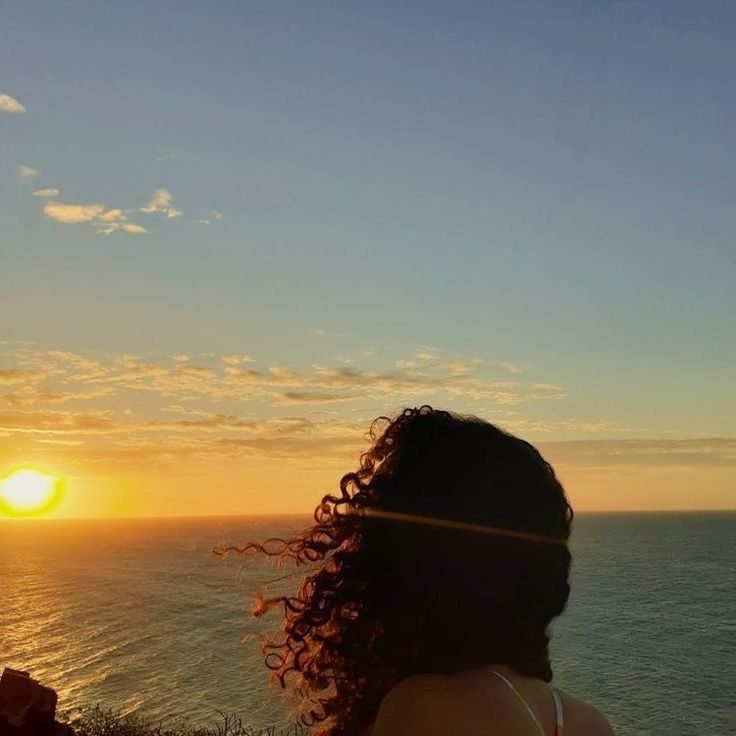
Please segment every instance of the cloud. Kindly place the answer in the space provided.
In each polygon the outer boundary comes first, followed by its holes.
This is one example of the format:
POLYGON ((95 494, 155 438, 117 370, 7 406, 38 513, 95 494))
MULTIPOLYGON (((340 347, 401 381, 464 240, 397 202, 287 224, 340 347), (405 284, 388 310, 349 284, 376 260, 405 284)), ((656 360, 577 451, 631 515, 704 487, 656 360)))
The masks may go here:
POLYGON ((486 361, 478 358, 472 358, 470 359, 462 359, 453 361, 448 364, 451 374, 455 376, 466 375, 473 372, 475 369, 484 367, 486 365, 486 361))
POLYGON ((123 221, 127 219, 126 215, 120 208, 114 208, 102 212, 96 219, 98 226, 96 230, 96 234, 109 235, 119 230, 124 227, 123 221))
MULTIPOLYGON (((630 434, 641 434, 641 429, 625 425, 615 421, 603 419, 592 420, 571 418, 563 419, 523 419, 513 418, 501 423, 511 432, 523 434, 527 433, 544 434, 566 432, 593 434, 603 433, 630 434)), ((512 416, 518 412, 507 412, 507 416, 512 416)))
POLYGON ((223 217, 222 213, 214 209, 209 217, 193 220, 194 224, 206 225, 210 225, 215 220, 221 220, 223 217))
POLYGON ((125 222, 123 223, 114 223, 100 227, 96 231, 98 234, 109 235, 117 231, 122 231, 129 234, 137 235, 149 233, 149 230, 139 224, 125 222))
POLYGON ((0 93, 0 111, 13 114, 21 114, 26 112, 25 106, 15 98, 6 94, 0 93))
MULTIPOLYGON (((561 472, 634 473, 655 468, 675 474, 686 468, 736 468, 736 438, 718 437, 643 439, 643 430, 606 419, 553 416, 545 409, 543 419, 504 409, 510 404, 533 408, 550 398, 558 403, 564 390, 553 382, 526 383, 498 379, 503 373, 498 362, 472 357, 445 356, 440 350, 425 354, 431 366, 370 371, 355 367, 264 365, 257 371, 246 354, 145 356, 112 354, 93 355, 60 350, 43 350, 34 345, 8 343, 0 346, 0 397, 0 436, 12 437, 13 453, 43 453, 42 441, 54 444, 54 458, 61 441, 72 448, 65 458, 76 467, 137 469, 141 463, 174 470, 186 459, 186 467, 209 472, 220 463, 247 458, 279 458, 286 462, 329 466, 347 461, 367 445, 366 431, 372 418, 429 400, 434 404, 489 417, 515 433, 534 433, 541 451, 561 472), (484 407, 474 399, 478 394, 490 400, 484 407), (560 441, 562 437, 582 437, 586 439, 560 441)), ((406 362, 422 362, 417 354, 408 354, 406 362)))
POLYGON ((31 179, 37 176, 40 172, 32 167, 25 165, 18 165, 17 169, 19 174, 20 178, 26 180, 31 179))
POLYGON ((65 392, 42 390, 26 385, 21 390, 4 394, 0 394, 0 398, 7 404, 13 407, 26 406, 35 406, 52 405, 71 401, 88 400, 100 397, 114 395, 115 391, 112 387, 100 386, 88 391, 79 391, 65 392))
POLYGON ((254 362, 254 358, 248 355, 226 355, 221 357, 222 362, 226 364, 231 366, 235 366, 244 363, 250 363, 254 362))
MULTIPOLYGON (((80 377, 84 380, 89 380, 93 378, 98 378, 106 373, 104 367, 101 361, 84 356, 80 354, 67 351, 52 350, 45 353, 36 354, 37 358, 47 356, 57 362, 73 366, 75 370, 83 371, 80 377)), ((33 360, 33 356, 28 356, 28 359, 33 360)))
MULTIPOLYGON (((101 380, 129 391, 145 391, 176 399, 177 403, 197 399, 272 402, 275 406, 290 403, 315 404, 359 400, 364 401, 416 401, 442 395, 457 400, 487 399, 498 405, 557 399, 565 393, 555 387, 525 385, 498 379, 489 373, 484 361, 466 358, 460 371, 456 360, 446 361, 438 359, 431 368, 405 368, 388 371, 370 371, 351 366, 314 366, 305 371, 285 366, 273 365, 258 369, 250 365, 255 359, 245 354, 222 355, 216 362, 195 365, 179 356, 173 361, 147 361, 137 356, 123 355, 87 366, 63 352, 54 351, 34 358, 37 366, 49 376, 64 377, 67 382, 81 371, 86 380, 101 380)), ((68 208, 51 211, 66 222, 91 221, 102 227, 130 224, 125 222, 100 223, 99 218, 107 211, 98 207, 91 210, 68 208)), ((34 368, 30 350, 14 360, 15 365, 34 368)))
MULTIPOLYGON (((244 390, 266 393, 271 389, 279 389, 273 396, 277 403, 292 400, 286 393, 296 391, 334 394, 345 400, 347 396, 365 399, 379 395, 385 397, 394 396, 403 400, 422 400, 443 394, 455 400, 459 398, 475 401, 488 400, 502 407, 529 402, 561 399, 566 395, 563 388, 555 384, 526 385, 484 374, 494 370, 494 364, 479 358, 446 361, 437 353, 424 350, 417 353, 415 359, 399 360, 394 363, 395 371, 369 371, 350 366, 327 366, 313 365, 310 374, 273 365, 265 370, 246 369, 230 364, 226 370, 233 382, 244 390)), ((299 395, 299 401, 307 404, 306 395, 299 395)))
POLYGON ((349 401, 362 398, 363 397, 357 396, 323 392, 301 392, 294 391, 277 394, 275 402, 277 405, 292 404, 323 404, 349 401))
POLYGON ((11 368, 9 369, 0 369, 0 385, 5 384, 5 385, 25 382, 34 376, 34 372, 21 369, 11 368))
POLYGON ((223 438, 217 442, 217 446, 231 453, 280 458, 288 460, 301 459, 326 461, 334 458, 343 463, 350 454, 354 455, 365 448, 366 442, 358 433, 355 436, 299 438, 255 438, 251 439, 223 438))
POLYGON ((182 216, 183 212, 171 206, 173 198, 170 192, 164 188, 160 188, 155 191, 153 196, 149 202, 144 206, 139 208, 141 212, 149 214, 160 213, 165 215, 169 219, 173 219, 182 216))
POLYGON ((736 466, 736 438, 711 437, 707 438, 662 439, 575 440, 540 443, 539 448, 552 462, 587 467, 656 466, 684 467, 701 466, 736 466))
POLYGON ((498 364, 505 369, 511 374, 514 375, 522 372, 522 368, 516 364, 509 362, 503 362, 498 364))
POLYGON ((191 375, 212 378, 216 377, 215 371, 207 367, 188 364, 184 364, 179 367, 179 372, 184 375, 191 375))
MULTIPOLYGON (((65 353, 57 351, 36 359, 37 366, 51 377, 72 381, 81 369, 85 381, 101 381, 127 392, 139 392, 166 397, 166 404, 210 401, 253 402, 278 406, 293 404, 314 405, 348 402, 388 405, 430 401, 441 404, 445 402, 469 411, 477 409, 478 401, 488 402, 483 410, 499 416, 503 408, 542 402, 562 402, 566 395, 564 387, 551 383, 523 383, 498 377, 498 364, 479 358, 446 359, 437 351, 416 360, 395 361, 401 367, 388 370, 366 370, 354 365, 313 365, 306 370, 280 365, 257 367, 253 358, 245 354, 228 354, 220 356, 200 356, 201 364, 197 365, 178 353, 175 358, 150 360, 134 355, 111 357, 89 369, 71 362, 65 353)), ((99 220, 108 211, 99 207, 93 211, 66 209, 54 213, 67 221, 76 222, 83 218, 102 228, 124 228, 133 223, 114 221, 121 216, 113 212, 109 217, 113 223, 99 220)), ((33 368, 29 350, 24 355, 15 359, 11 365, 33 368)), ((80 388, 62 387, 64 392, 76 391, 80 388)))
POLYGON ((121 220, 125 220, 126 216, 124 212, 120 209, 109 209, 102 213, 98 218, 102 222, 115 222, 121 220))
POLYGON ((41 197, 46 198, 53 198, 58 197, 60 193, 59 189, 55 188, 44 188, 42 189, 36 190, 33 192, 33 196, 41 197))
POLYGON ((81 433, 94 432, 108 432, 114 428, 114 422, 98 413, 52 412, 0 412, 0 429, 22 432, 43 433, 52 432, 77 432, 81 433))
POLYGON ((236 415, 217 414, 211 415, 205 414, 204 418, 196 419, 185 419, 173 421, 156 421, 150 422, 145 425, 145 429, 152 429, 156 430, 163 429, 177 431, 193 431, 219 429, 243 429, 251 431, 256 431, 259 426, 259 421, 254 419, 248 420, 242 419, 236 415))
MULTIPOLYGON (((150 230, 139 224, 128 221, 128 213, 133 211, 115 207, 110 208, 101 204, 85 204, 67 203, 55 201, 61 192, 56 188, 44 188, 33 191, 34 196, 50 200, 42 207, 46 218, 62 224, 81 224, 88 223, 94 226, 96 234, 107 236, 120 232, 135 235, 147 234, 150 230)), ((148 204, 140 208, 141 212, 150 213, 160 212, 170 219, 178 217, 183 213, 171 206, 171 195, 166 189, 158 189, 148 204)), ((18 165, 18 171, 20 178, 28 180, 38 175, 39 171, 27 165, 18 165)))
POLYGON ((105 214, 105 206, 98 204, 93 204, 85 205, 56 202, 49 202, 44 205, 44 213, 47 218, 63 224, 73 224, 89 222, 99 220, 101 215, 105 214))
POLYGON ((167 151, 162 153, 156 157, 156 162, 161 163, 166 161, 177 160, 182 156, 179 153, 171 151, 167 151))
POLYGON ((127 221, 127 216, 124 211, 118 208, 109 209, 100 204, 92 204, 84 205, 49 201, 44 206, 44 213, 47 218, 63 224, 71 224, 92 223, 96 226, 95 233, 103 235, 109 235, 119 230, 130 234, 143 234, 149 231, 144 227, 127 221))

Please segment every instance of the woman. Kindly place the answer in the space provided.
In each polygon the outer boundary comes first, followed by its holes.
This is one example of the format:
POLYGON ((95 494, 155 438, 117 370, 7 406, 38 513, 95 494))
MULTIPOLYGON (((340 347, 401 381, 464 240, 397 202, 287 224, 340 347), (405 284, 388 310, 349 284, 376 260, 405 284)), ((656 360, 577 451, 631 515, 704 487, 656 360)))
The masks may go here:
MULTIPOLYGON (((605 718, 590 705, 550 687, 552 672, 548 654, 548 624, 563 611, 568 598, 569 538, 573 512, 553 469, 531 445, 482 420, 426 407, 406 409, 392 420, 381 416, 371 427, 372 446, 361 458, 359 469, 342 477, 339 495, 326 495, 315 511, 315 524, 278 553, 315 566, 295 595, 260 601, 253 610, 257 616, 279 603, 284 607, 284 639, 265 646, 267 663, 285 688, 290 675, 310 706, 307 720, 319 736, 430 736, 437 734, 536 736, 605 736, 613 733, 605 718)), ((249 545, 240 552, 254 549, 274 555, 261 545, 249 545)))

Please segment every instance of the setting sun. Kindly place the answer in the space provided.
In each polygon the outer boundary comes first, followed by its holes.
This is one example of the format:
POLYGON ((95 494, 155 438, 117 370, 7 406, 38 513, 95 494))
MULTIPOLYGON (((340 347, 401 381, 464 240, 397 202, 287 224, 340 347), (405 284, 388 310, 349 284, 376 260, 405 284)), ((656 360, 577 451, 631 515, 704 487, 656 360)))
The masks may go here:
POLYGON ((60 490, 61 479, 37 470, 29 469, 20 469, 12 472, 0 480, 0 511, 16 515, 32 516, 39 515, 53 507, 58 499, 60 490))

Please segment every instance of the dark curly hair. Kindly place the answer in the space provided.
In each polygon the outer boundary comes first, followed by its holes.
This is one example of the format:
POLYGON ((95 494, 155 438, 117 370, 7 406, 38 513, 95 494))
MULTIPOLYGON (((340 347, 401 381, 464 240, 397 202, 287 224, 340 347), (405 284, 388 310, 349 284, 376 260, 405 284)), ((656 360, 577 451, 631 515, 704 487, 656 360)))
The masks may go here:
POLYGON ((295 686, 307 703, 304 724, 318 724, 318 736, 369 735, 383 696, 400 680, 417 673, 451 673, 493 664, 506 664, 521 674, 551 681, 552 671, 548 654, 548 624, 564 610, 569 595, 568 576, 571 559, 567 544, 574 513, 553 470, 532 445, 479 418, 426 407, 405 409, 392 419, 380 416, 370 427, 371 448, 360 457, 360 468, 341 477, 339 495, 326 494, 314 512, 315 524, 293 540, 272 540, 237 548, 240 553, 264 552, 315 565, 294 595, 259 600, 253 608, 256 616, 277 605, 283 606, 285 639, 263 645, 267 664, 284 688, 290 675, 296 676, 295 686))

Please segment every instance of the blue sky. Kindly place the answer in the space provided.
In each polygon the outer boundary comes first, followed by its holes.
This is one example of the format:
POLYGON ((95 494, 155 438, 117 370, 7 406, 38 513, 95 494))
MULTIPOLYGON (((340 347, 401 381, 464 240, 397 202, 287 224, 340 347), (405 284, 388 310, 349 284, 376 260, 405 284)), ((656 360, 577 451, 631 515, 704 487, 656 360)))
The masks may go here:
MULTIPOLYGON (((560 387, 558 397, 512 403, 428 390, 426 400, 501 420, 539 440, 736 437, 734 389, 736 280, 733 69, 736 11, 732 3, 685 2, 343 3, 27 3, 1 9, 0 90, 26 109, 0 113, 0 220, 2 228, 4 364, 22 368, 24 344, 37 352, 65 351, 97 360, 136 354, 152 364, 185 354, 199 365, 236 353, 305 374, 316 364, 388 375, 425 352, 453 360, 514 364, 516 373, 500 368, 497 377, 560 387)), ((305 401, 300 413, 325 412, 356 422, 421 397, 401 390, 382 394, 356 382, 357 403, 305 401)), ((162 411, 129 388, 114 406, 70 399, 53 411, 121 412, 131 404, 150 419, 162 411)), ((232 404, 194 409, 276 419, 284 410, 265 400, 258 406, 232 404)), ((13 461, 35 460, 40 448, 10 427, 13 461)), ((36 373, 31 411, 44 410, 37 392, 60 378, 36 373)))

